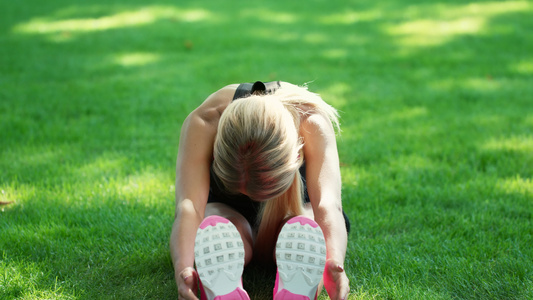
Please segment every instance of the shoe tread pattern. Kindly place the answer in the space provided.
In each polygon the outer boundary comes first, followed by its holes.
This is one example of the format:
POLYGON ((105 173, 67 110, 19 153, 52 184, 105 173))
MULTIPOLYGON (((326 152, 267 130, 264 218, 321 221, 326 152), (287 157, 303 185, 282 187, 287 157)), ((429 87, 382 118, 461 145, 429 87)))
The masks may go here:
POLYGON ((284 288, 299 294, 307 289, 306 294, 311 293, 314 288, 316 292, 316 287, 321 280, 326 260, 326 249, 324 237, 320 227, 313 227, 307 224, 294 223, 285 225, 279 235, 276 247, 276 262, 280 278, 283 283, 284 288), (301 283, 301 277, 305 282, 301 283))
POLYGON ((195 242, 195 257, 196 269, 204 287, 214 291, 218 290, 231 289, 230 292, 237 287, 221 286, 222 282, 240 282, 244 266, 244 246, 240 235, 235 226, 231 223, 218 223, 214 226, 209 226, 203 229, 198 229, 195 242), (219 279, 223 275, 228 278, 219 279))

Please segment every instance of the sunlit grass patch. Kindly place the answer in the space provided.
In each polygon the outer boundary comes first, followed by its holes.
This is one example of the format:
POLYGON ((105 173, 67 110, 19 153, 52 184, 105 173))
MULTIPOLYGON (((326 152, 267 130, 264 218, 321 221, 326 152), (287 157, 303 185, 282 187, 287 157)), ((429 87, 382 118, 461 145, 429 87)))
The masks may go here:
POLYGON ((406 46, 436 46, 445 43, 451 39, 458 35, 471 34, 479 33, 484 27, 484 21, 482 18, 472 17, 463 18, 448 20, 441 20, 423 19, 407 22, 403 24, 391 26, 391 28, 387 31, 392 35, 401 37, 399 41, 400 44, 406 46))
POLYGON ((153 54, 149 53, 126 53, 128 54, 123 54, 115 56, 115 62, 119 65, 127 67, 132 66, 141 66, 156 62, 159 60, 159 59, 158 55, 153 54))
POLYGON ((519 62, 510 67, 520 73, 525 74, 533 74, 533 60, 527 61, 527 60, 520 62, 519 62))
MULTIPOLYGON (((137 10, 125 11, 120 11, 114 14, 89 18, 51 18, 47 17, 35 18, 29 21, 15 26, 11 31, 16 34, 35 35, 46 35, 50 41, 61 43, 68 42, 82 35, 86 35, 92 33, 129 28, 136 28, 150 25, 162 20, 166 20, 174 22, 185 22, 185 23, 206 21, 208 20, 213 21, 214 17, 212 13, 204 9, 196 9, 182 10, 172 6, 146 6, 137 10)), ((71 13, 79 13, 73 8, 65 10, 71 13)), ((65 15, 64 13, 58 12, 57 15, 65 15)), ((105 11, 105 5, 100 8, 105 11)))
POLYGON ((492 139, 485 144, 482 148, 489 150, 500 150, 519 151, 525 153, 533 153, 533 136, 529 135, 525 135, 521 136, 516 134, 515 136, 511 136, 503 138, 496 139, 492 139))
POLYGON ((0 277, 0 292, 3 299, 14 299, 18 298, 29 299, 76 299, 75 295, 70 295, 62 289, 64 283, 57 280, 48 286, 42 286, 42 280, 47 281, 53 275, 48 272, 43 271, 42 267, 34 263, 20 262, 6 260, 5 253, 0 262, 0 273, 4 275, 0 277))
POLYGON ((460 36, 481 35, 490 35, 491 20, 501 15, 516 12, 524 12, 533 13, 533 7, 527 1, 506 1, 502 2, 495 2, 473 3, 461 5, 451 4, 447 5, 438 3, 429 3, 421 8, 418 6, 409 7, 406 12, 409 20, 399 23, 392 23, 385 28, 385 31, 393 37, 397 42, 399 46, 408 48, 415 47, 431 47, 444 44, 460 36))
MULTIPOLYGON (((514 177, 516 178, 511 178, 503 179, 498 182, 498 185, 502 192, 510 194, 517 194, 525 197, 530 199, 530 204, 533 204, 533 189, 533 180, 530 178, 522 178, 519 176, 514 177)), ((532 217, 532 212, 530 212, 528 217, 532 217)))
POLYGON ((52 19, 42 18, 35 19, 25 23, 17 25, 13 30, 15 33, 38 34, 46 34, 67 31, 77 33, 100 31, 129 27, 141 26, 153 23, 162 18, 169 18, 187 22, 195 22, 204 20, 211 17, 210 12, 201 9, 181 10, 173 6, 148 6, 138 10, 120 12, 113 15, 83 19, 60 19, 56 20, 52 19))
POLYGON ((322 23, 327 25, 334 24, 339 24, 348 25, 353 24, 358 22, 362 22, 373 21, 383 17, 384 13, 379 9, 369 10, 356 11, 352 9, 347 9, 343 12, 320 16, 318 20, 322 23))

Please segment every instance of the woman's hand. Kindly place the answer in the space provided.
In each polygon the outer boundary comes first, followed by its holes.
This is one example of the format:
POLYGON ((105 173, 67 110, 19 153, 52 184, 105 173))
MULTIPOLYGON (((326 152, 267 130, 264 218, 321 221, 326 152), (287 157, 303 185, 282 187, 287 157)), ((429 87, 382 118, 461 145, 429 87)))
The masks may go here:
POLYGON ((198 289, 197 282, 198 274, 193 268, 189 267, 181 271, 178 276, 177 280, 179 300, 198 300, 196 294, 198 289))
POLYGON ((325 267, 325 271, 323 275, 324 282, 324 286, 331 300, 342 300, 347 299, 348 294, 350 290, 349 281, 344 270, 341 263, 334 260, 328 260, 325 267))

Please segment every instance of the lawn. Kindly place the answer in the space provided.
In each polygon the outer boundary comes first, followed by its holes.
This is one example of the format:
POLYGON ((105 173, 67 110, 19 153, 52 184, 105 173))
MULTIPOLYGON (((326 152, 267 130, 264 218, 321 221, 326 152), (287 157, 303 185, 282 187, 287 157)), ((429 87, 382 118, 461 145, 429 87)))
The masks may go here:
MULTIPOLYGON (((174 214, 174 173, 180 126, 187 114, 216 89, 230 83, 277 80, 306 84, 341 111, 342 132, 338 139, 343 179, 343 204, 352 222, 346 265, 352 288, 351 299, 533 299, 533 4, 529 1, 423 1, 419 0, 349 1, 189 1, 96 0, 92 1, 0 1, 0 200, 14 203, 0 207, 0 299, 178 299, 167 245, 174 214)), ((273 275, 257 267, 248 270, 244 284, 254 299, 270 299, 273 275)))

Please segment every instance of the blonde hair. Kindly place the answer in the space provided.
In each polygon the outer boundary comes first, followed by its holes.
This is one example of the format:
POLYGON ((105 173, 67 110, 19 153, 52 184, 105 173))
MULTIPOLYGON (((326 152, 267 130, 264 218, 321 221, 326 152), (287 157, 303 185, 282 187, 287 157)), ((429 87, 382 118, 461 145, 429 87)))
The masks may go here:
POLYGON ((337 111, 326 103, 316 94, 310 92, 305 88, 289 84, 285 84, 273 94, 261 95, 254 95, 234 101, 227 106, 220 119, 214 145, 213 170, 227 192, 235 194, 242 193, 254 200, 263 202, 258 222, 258 232, 254 256, 264 260, 271 259, 276 236, 281 222, 288 217, 303 214, 303 184, 299 169, 303 162, 302 140, 299 136, 300 120, 306 115, 314 113, 322 114, 330 120, 335 128, 339 128, 337 111), (265 253, 257 253, 258 250, 265 253))

